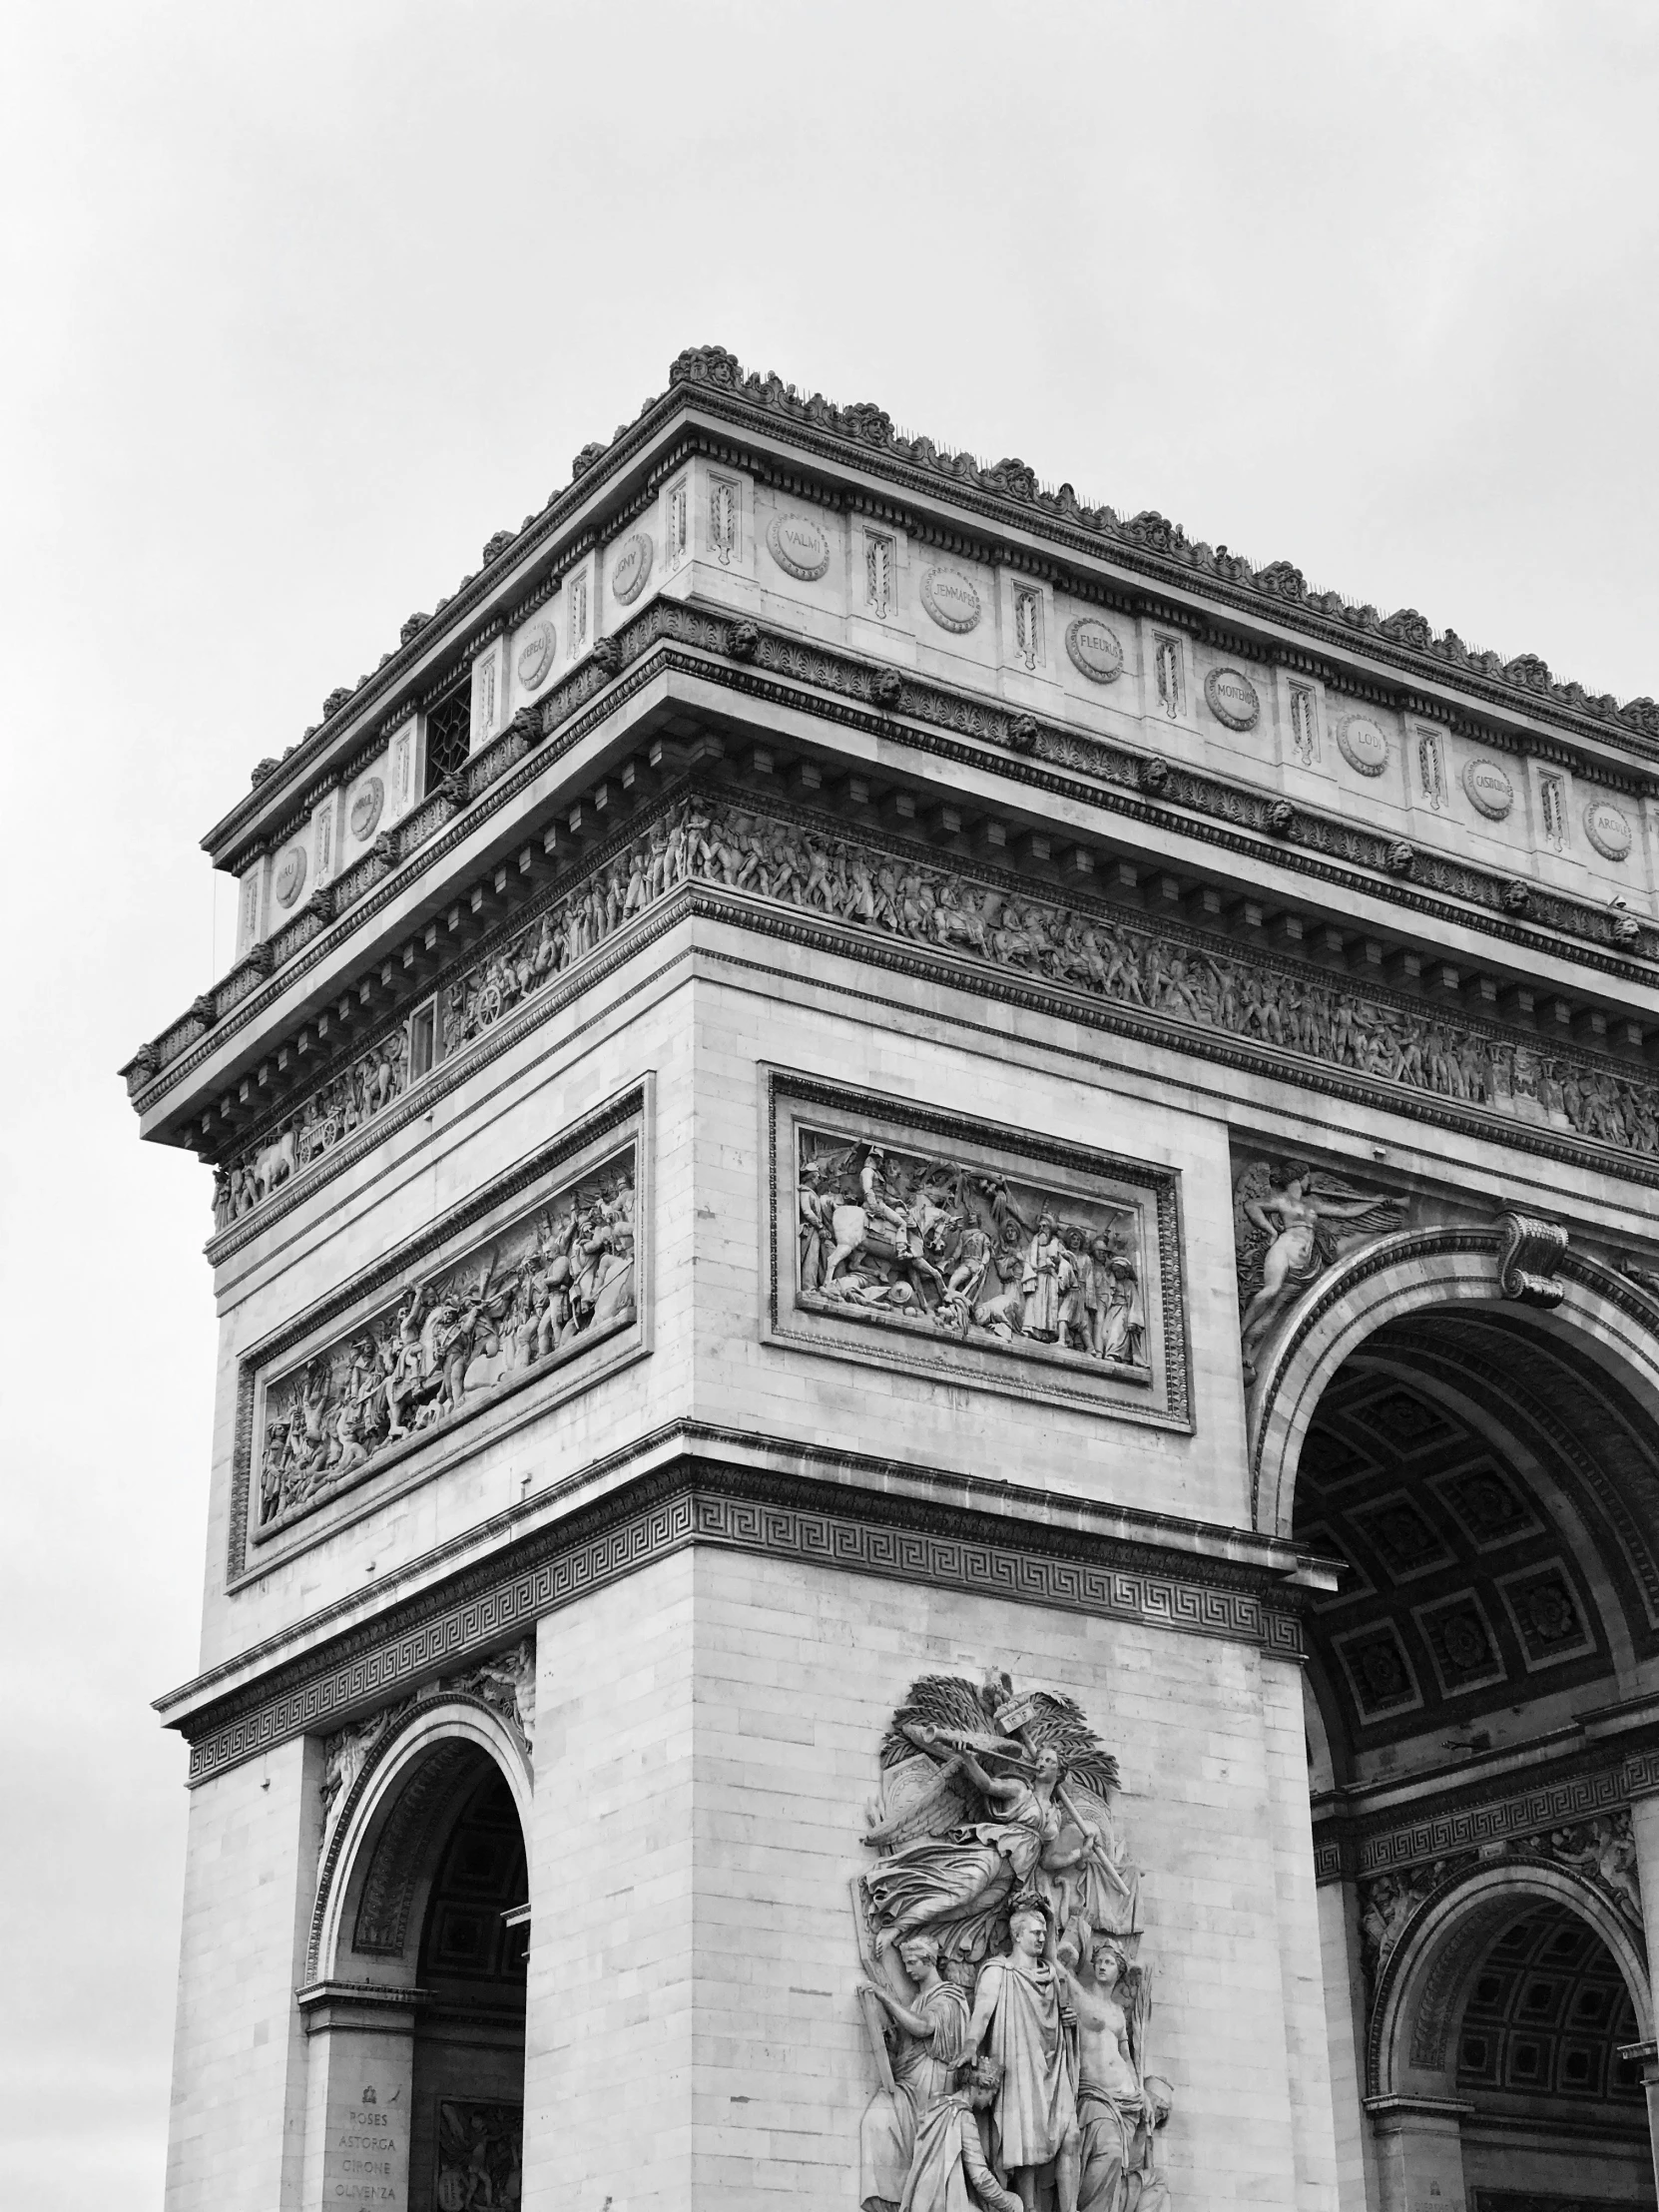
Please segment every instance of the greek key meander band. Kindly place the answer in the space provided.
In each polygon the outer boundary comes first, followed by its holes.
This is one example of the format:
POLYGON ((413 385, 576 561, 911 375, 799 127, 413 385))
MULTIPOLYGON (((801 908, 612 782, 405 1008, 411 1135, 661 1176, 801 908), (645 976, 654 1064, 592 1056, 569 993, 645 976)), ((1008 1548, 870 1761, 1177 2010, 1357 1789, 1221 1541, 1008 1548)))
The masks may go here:
POLYGON ((1365 1877, 1534 1835, 1548 1828, 1568 1825, 1659 1792, 1659 1751, 1643 1750, 1613 1760, 1603 1768, 1544 1783, 1519 1794, 1433 1812, 1413 1821, 1353 1839, 1329 1833, 1335 1822, 1316 1825, 1315 1841, 1316 1880, 1321 1884, 1365 1877))
POLYGON ((818 1509, 687 1489, 590 1536, 338 1664, 322 1661, 305 1682, 255 1707, 192 1743, 189 1780, 194 1787, 299 1734, 336 1724, 345 1713, 432 1674, 530 1624, 692 1544, 715 1545, 946 1589, 1258 1645, 1270 1656, 1300 1662, 1304 1649, 1300 1620, 1244 1589, 1208 1585, 1143 1569, 1097 1564, 939 1532, 891 1526, 818 1509))

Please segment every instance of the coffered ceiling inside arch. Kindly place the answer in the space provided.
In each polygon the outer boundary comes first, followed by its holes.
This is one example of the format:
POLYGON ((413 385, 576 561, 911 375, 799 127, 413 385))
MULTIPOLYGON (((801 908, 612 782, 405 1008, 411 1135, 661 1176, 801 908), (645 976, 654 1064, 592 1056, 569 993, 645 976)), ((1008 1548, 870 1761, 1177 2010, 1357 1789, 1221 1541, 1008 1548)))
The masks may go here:
POLYGON ((1634 2005, 1613 1956, 1591 1928, 1566 1907, 1534 1904, 1494 1938, 1470 1981, 1457 2034, 1455 2090, 1480 2111, 1535 2119, 1540 2103, 1558 2111, 1566 2107, 1645 2136, 1645 2100, 1638 2065, 1620 2060, 1618 2050, 1639 2038, 1634 2005))
POLYGON ((1321 1399, 1302 1450, 1297 1478, 1296 1540, 1347 1563, 1341 1591, 1318 1606, 1310 1624, 1316 1679, 1338 1762, 1421 1736, 1441 1759, 1445 1740, 1466 1737, 1482 1716, 1565 1691, 1587 1691, 1586 1704, 1612 1702, 1615 1656, 1658 1649, 1659 1566, 1648 1531, 1659 1530, 1659 1463, 1640 1408, 1554 1341, 1500 1313, 1460 1308, 1388 1324, 1343 1367, 1321 1399), (1570 1541, 1564 1500, 1589 1541, 1570 1541))
POLYGON ((526 1931, 507 1927, 502 1915, 528 1898, 526 1846, 515 1803, 507 1781, 492 1767, 466 1800, 443 1847, 427 1905, 420 1954, 419 1981, 442 1992, 457 1983, 498 1985, 504 1991, 525 1984, 526 1931))

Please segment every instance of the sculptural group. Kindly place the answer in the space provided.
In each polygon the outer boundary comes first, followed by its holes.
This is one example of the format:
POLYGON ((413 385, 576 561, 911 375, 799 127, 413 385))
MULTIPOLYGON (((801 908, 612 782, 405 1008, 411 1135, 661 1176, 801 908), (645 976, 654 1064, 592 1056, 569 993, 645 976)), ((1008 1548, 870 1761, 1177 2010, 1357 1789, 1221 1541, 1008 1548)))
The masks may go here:
POLYGON ((1136 1218, 1131 1209, 1054 1196, 952 1160, 864 1139, 851 1142, 805 1127, 798 1132, 799 1292, 803 1304, 875 1318, 908 1317, 959 1340, 1045 1346, 1115 1365, 1140 1366, 1146 1357, 1136 1218))
POLYGON ((1005 1673, 981 1682, 933 1675, 913 1682, 881 1745, 881 1791, 863 1840, 876 1860, 853 1886, 854 1925, 864 1975, 859 1992, 879 2082, 860 2125, 860 2212, 1168 2212, 1169 2193, 1158 2167, 1157 2141, 1174 2093, 1145 2067, 1150 2003, 1149 1975, 1132 1961, 1140 1941, 1138 1878, 1110 1810, 1117 1768, 1072 1700, 1044 1691, 1018 1697, 1005 1673))
POLYGON ((407 1286, 398 1300, 267 1386, 259 1480, 262 1528, 307 1505, 393 1446, 470 1410, 498 1386, 634 1316, 635 1306, 634 1173, 632 1159, 591 1176, 459 1263, 407 1286))

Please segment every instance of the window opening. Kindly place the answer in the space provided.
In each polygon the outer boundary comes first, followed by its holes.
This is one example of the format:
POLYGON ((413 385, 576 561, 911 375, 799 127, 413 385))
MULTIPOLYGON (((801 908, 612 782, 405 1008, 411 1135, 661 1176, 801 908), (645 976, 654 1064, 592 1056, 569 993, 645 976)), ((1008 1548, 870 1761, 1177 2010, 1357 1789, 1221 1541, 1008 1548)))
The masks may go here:
POLYGON ((471 680, 469 671, 426 710, 426 754, 423 796, 429 796, 466 765, 470 748, 471 722, 471 680))

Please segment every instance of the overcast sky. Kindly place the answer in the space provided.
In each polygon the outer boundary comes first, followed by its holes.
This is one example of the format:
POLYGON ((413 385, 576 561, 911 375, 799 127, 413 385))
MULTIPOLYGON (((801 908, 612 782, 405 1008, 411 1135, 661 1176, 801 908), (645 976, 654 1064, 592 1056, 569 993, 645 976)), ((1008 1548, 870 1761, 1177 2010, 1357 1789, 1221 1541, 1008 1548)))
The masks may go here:
POLYGON ((9 9, 0 57, 5 775, 8 1079, 4 1085, 5 1476, 0 2198, 32 2212, 121 2212, 161 2201, 186 1801, 183 1748, 159 1731, 147 1700, 195 1672, 214 1357, 207 1169, 138 1142, 115 1066, 185 1007, 230 952, 200 836, 283 748, 478 560, 485 537, 543 504, 581 445, 631 416, 683 345, 705 342, 992 460, 1010 454, 1125 511, 1153 505, 1200 535, 1389 610, 1407 602, 1479 648, 1534 652, 1593 690, 1659 693, 1653 546, 1659 9, 1591 0, 1042 5, 631 5, 34 4, 9 9))

